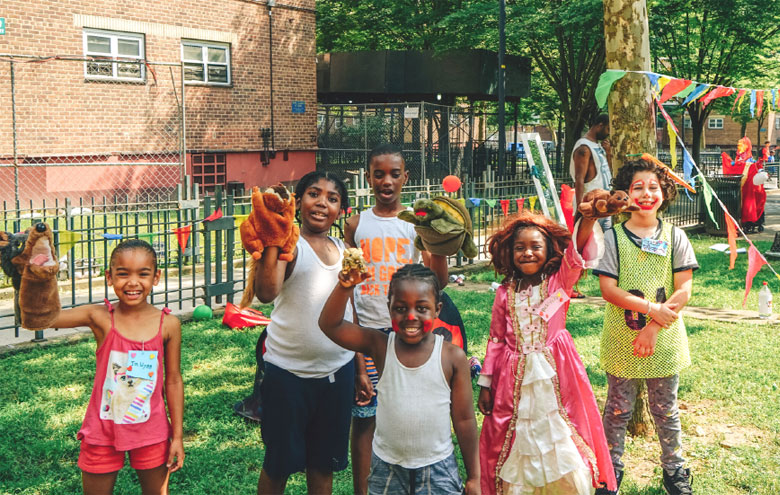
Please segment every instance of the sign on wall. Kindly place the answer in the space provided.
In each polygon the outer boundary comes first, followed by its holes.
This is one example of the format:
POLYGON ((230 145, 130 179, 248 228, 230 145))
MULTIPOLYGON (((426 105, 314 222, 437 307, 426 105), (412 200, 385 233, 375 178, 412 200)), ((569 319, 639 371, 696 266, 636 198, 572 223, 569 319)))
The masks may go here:
POLYGON ((291 110, 293 114, 304 114, 305 112, 305 101, 292 101, 291 110))
POLYGON ((6 27, 6 25, 5 18, 1 17, 0 18, 0 35, 5 35, 6 27))

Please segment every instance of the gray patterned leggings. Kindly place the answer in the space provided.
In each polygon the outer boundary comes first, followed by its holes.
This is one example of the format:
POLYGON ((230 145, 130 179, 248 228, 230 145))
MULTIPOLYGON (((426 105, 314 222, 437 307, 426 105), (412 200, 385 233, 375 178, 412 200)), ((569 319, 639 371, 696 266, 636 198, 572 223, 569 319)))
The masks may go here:
MULTIPOLYGON (((679 375, 674 375, 669 377, 644 379, 647 385, 648 401, 658 434, 662 452, 660 460, 663 468, 667 470, 673 470, 683 465, 685 461, 682 456, 681 437, 681 427, 677 402, 679 375)), ((615 470, 623 471, 624 465, 621 461, 624 450, 626 428, 633 411, 640 379, 633 379, 616 377, 607 373, 608 385, 608 395, 603 416, 603 424, 606 438, 615 470)))

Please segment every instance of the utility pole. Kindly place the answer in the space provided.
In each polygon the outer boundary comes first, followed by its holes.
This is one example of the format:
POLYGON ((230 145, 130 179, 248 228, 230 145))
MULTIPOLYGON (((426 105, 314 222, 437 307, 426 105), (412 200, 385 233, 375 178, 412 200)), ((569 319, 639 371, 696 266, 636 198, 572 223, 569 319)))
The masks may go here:
POLYGON ((499 39, 498 62, 498 92, 497 90, 498 101, 498 175, 503 177, 506 173, 506 140, 505 117, 505 64, 504 60, 506 39, 505 29, 506 15, 506 4, 505 0, 499 0, 500 5, 499 14, 499 39))

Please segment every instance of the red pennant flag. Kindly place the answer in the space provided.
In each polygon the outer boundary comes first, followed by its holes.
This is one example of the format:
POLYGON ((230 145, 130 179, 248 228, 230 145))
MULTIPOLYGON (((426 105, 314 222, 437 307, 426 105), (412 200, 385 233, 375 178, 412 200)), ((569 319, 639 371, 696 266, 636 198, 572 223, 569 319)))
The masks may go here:
POLYGON ((718 86, 712 90, 704 96, 701 100, 703 108, 707 106, 710 102, 717 98, 728 96, 734 93, 736 89, 728 87, 718 86))
POLYGON ((766 262, 764 258, 751 242, 748 252, 748 268, 746 278, 746 286, 742 306, 745 307, 747 298, 752 286, 754 276, 766 262))
POLYGON ((734 102, 732 108, 732 114, 737 104, 745 94, 747 90, 745 89, 740 89, 734 102))
POLYGON ((223 214, 220 207, 214 212, 210 215, 206 217, 203 221, 213 221, 222 218, 223 214))
POLYGON ((660 97, 660 102, 662 103, 668 100, 673 97, 691 84, 692 84, 692 80, 678 79, 673 79, 664 86, 662 93, 660 97))
POLYGON ((501 202, 500 203, 504 216, 508 216, 509 200, 507 199, 503 199, 499 201, 501 202))
MULTIPOLYGON (((656 99, 657 107, 669 125, 673 129, 676 134, 680 134, 676 126, 671 118, 663 106, 657 98, 656 99)), ((671 135, 670 138, 671 140, 671 135)))
POLYGON ((574 206, 575 190, 567 184, 561 184, 561 190, 560 201, 561 207, 566 223, 566 224, 570 231, 573 231, 574 225, 573 214, 574 216, 574 206))
POLYGON ((519 212, 523 210, 523 206, 524 204, 525 198, 517 198, 516 201, 517 207, 519 212))
POLYGON ((737 249, 736 240, 737 236, 736 231, 736 226, 731 216, 727 212, 725 215, 725 221, 727 230, 728 242, 730 249, 730 263, 729 270, 733 269, 735 265, 735 261, 737 257, 737 249))
POLYGON ((756 108, 756 115, 758 118, 761 114, 763 105, 764 97, 764 91, 757 91, 756 94, 756 99, 757 103, 756 108))
POLYGON ((178 241, 180 247, 183 252, 185 250, 191 233, 192 227, 191 225, 186 225, 188 226, 173 229, 178 241))

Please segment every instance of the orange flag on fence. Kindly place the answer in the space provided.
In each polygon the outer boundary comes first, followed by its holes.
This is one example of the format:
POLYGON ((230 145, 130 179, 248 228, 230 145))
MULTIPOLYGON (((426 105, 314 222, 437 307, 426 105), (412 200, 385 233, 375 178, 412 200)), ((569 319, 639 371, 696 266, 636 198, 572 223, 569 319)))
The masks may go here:
POLYGON ((213 221, 222 218, 223 214, 221 208, 221 207, 214 212, 210 215, 206 217, 203 221, 213 221))
POLYGON ((736 240, 737 236, 736 231, 736 226, 734 221, 727 212, 725 215, 725 221, 727 230, 728 242, 730 250, 730 261, 729 270, 734 269, 735 263, 737 256, 737 249, 736 240))
POLYGON ((173 229, 178 241, 180 247, 183 252, 186 247, 191 233, 192 227, 191 225, 186 225, 188 226, 173 229))
POLYGON ((516 198, 516 202, 518 210, 518 212, 522 211, 523 209, 525 198, 516 198))
POLYGON ((751 242, 748 251, 748 268, 746 278, 745 294, 744 295, 742 306, 745 307, 747 298, 752 286, 754 275, 760 270, 763 265, 767 263, 764 258, 751 242))
POLYGON ((509 201, 508 199, 501 199, 500 202, 501 208, 505 217, 508 215, 509 201))

